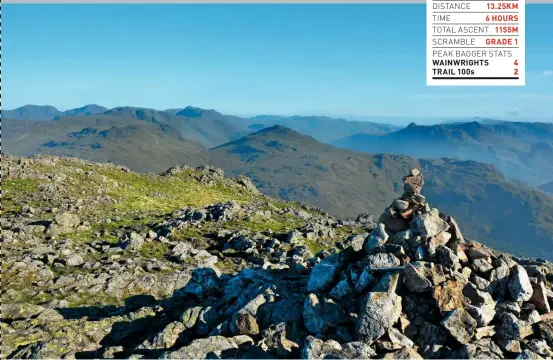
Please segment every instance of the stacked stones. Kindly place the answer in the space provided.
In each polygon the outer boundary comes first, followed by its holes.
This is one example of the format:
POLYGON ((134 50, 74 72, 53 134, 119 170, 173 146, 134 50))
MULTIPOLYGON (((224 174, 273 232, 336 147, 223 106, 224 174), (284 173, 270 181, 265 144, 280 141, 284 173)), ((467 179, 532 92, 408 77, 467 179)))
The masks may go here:
POLYGON ((436 251, 440 246, 447 245, 454 250, 459 244, 463 243, 464 239, 455 220, 451 217, 440 213, 438 209, 431 208, 421 193, 424 183, 424 177, 418 169, 413 169, 408 176, 404 176, 404 192, 402 196, 394 201, 379 218, 379 223, 376 230, 372 232, 366 244, 366 250, 370 252, 384 244, 399 245, 407 257, 419 260, 436 256, 436 251))
POLYGON ((369 344, 364 353, 372 352, 371 357, 388 358, 551 358, 553 343, 553 293, 550 282, 553 278, 553 267, 545 261, 520 259, 492 250, 476 242, 465 240, 454 219, 429 206, 421 192, 424 182, 423 174, 414 168, 404 179, 404 194, 385 210, 374 230, 363 240, 359 236, 347 238, 351 245, 339 254, 331 255, 315 266, 311 272, 307 289, 310 293, 304 307, 304 320, 310 333, 302 354, 308 358, 331 356, 351 356, 351 352, 342 349, 369 344), (354 325, 348 335, 355 341, 342 343, 343 334, 333 334, 330 329, 341 325, 348 329, 348 316, 354 325), (350 299, 357 296, 356 310, 350 299))

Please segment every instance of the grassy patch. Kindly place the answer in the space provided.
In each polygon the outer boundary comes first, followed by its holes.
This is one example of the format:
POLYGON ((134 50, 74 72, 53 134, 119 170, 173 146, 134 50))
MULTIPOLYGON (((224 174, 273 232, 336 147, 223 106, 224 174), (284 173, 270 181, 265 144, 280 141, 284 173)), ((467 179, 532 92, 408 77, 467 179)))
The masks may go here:
POLYGON ((251 195, 244 191, 227 187, 221 184, 209 187, 201 184, 184 173, 177 176, 161 177, 156 175, 127 172, 114 170, 110 171, 106 170, 99 171, 108 178, 117 182, 119 186, 110 188, 108 194, 118 197, 120 201, 115 207, 124 212, 141 210, 162 213, 171 212, 185 206, 203 206, 217 202, 233 200, 244 202, 251 199, 251 195))
POLYGON ((21 207, 19 202, 23 199, 25 195, 32 192, 36 192, 39 182, 33 179, 6 179, 2 181, 2 199, 1 203, 2 207, 2 214, 7 213, 16 213, 21 211, 21 207))
POLYGON ((323 250, 329 250, 330 248, 317 241, 313 239, 306 239, 305 241, 306 245, 313 255, 314 255, 320 251, 323 250))
POLYGON ((250 220, 236 220, 230 221, 224 224, 223 227, 230 230, 248 228, 255 232, 262 232, 268 230, 268 229, 274 232, 280 233, 301 227, 306 223, 292 216, 286 215, 276 215, 270 218, 257 216, 250 220))
POLYGON ((165 258, 169 250, 166 244, 156 241, 148 242, 143 245, 140 249, 140 253, 142 257, 150 259, 157 259, 159 260, 165 258))

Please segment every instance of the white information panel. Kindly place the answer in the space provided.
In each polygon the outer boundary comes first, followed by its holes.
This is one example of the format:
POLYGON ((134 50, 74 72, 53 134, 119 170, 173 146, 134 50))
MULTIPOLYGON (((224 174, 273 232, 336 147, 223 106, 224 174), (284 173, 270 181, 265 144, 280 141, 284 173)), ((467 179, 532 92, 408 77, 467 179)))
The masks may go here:
POLYGON ((514 86, 525 86, 525 0, 496 1, 488 0, 426 0, 427 12, 427 85, 458 86, 514 86))

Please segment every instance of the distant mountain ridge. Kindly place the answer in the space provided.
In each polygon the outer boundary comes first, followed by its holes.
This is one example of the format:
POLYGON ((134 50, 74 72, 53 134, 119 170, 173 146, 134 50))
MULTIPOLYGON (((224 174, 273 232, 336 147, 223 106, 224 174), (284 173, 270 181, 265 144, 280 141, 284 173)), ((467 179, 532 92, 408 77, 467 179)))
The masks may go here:
POLYGON ((497 122, 489 124, 475 121, 471 122, 425 126, 412 123, 404 129, 380 136, 369 135, 361 133, 332 142, 336 146, 357 151, 372 153, 384 152, 426 158, 452 157, 467 160, 474 160, 493 164, 508 176, 535 185, 540 185, 544 180, 553 177, 553 124, 543 123, 497 122))
POLYGON ((360 132, 381 135, 397 130, 398 126, 365 121, 353 121, 322 116, 293 116, 289 117, 269 115, 262 115, 251 118, 247 118, 223 114, 213 109, 207 109, 191 106, 162 110, 147 108, 124 106, 117 107, 110 109, 97 105, 90 105, 62 112, 50 106, 40 107, 29 105, 27 107, 6 111, 3 117, 8 119, 27 120, 56 120, 65 116, 88 115, 102 115, 128 117, 133 119, 157 123, 166 123, 182 131, 183 135, 191 140, 200 141, 206 146, 211 147, 236 139, 246 134, 275 125, 283 125, 324 142, 328 142, 360 132))

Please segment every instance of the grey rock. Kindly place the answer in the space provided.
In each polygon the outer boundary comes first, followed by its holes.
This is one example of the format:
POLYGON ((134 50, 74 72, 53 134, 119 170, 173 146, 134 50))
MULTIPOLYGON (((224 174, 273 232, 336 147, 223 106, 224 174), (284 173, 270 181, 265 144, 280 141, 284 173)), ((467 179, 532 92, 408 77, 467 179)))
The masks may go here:
POLYGON ((262 332, 262 339, 259 344, 261 349, 270 353, 279 358, 299 358, 299 344, 293 340, 295 339, 290 338, 288 328, 286 323, 280 323, 273 325, 262 332))
POLYGON ((397 329, 393 327, 392 327, 388 329, 388 336, 391 342, 394 344, 400 345, 400 347, 407 347, 411 348, 415 345, 413 341, 403 334, 397 329))
POLYGON ((395 293, 397 289, 399 282, 400 277, 399 273, 393 272, 386 272, 381 278, 377 284, 372 288, 371 287, 371 292, 390 292, 395 293))
POLYGON ((479 306, 475 306, 471 305, 467 306, 466 310, 470 313, 472 317, 476 320, 479 327, 484 327, 488 325, 494 318, 496 313, 495 308, 495 300, 491 303, 486 303, 479 306))
POLYGON ((332 355, 340 353, 342 349, 341 345, 336 341, 332 340, 324 341, 309 335, 305 340, 305 344, 301 351, 301 359, 321 359, 331 357, 329 358, 340 358, 336 356, 332 357, 332 355))
POLYGON ((392 204, 392 205, 396 210, 403 211, 408 209, 409 207, 409 203, 410 202, 399 199, 395 199, 392 204))
POLYGON ((527 349, 528 349, 537 354, 548 358, 552 358, 553 356, 553 352, 549 347, 546 341, 537 339, 530 339, 526 344, 527 349))
POLYGON ((400 349, 390 353, 385 354, 383 358, 384 359, 423 359, 417 351, 411 347, 404 347, 400 349))
POLYGON ((476 331, 477 323, 471 316, 468 312, 463 309, 457 309, 450 312, 444 319, 441 324, 449 333, 452 337, 462 344, 468 344, 474 336, 476 331))
POLYGON ((493 270, 493 267, 491 263, 485 258, 478 258, 472 261, 471 267, 474 271, 482 275, 487 277, 489 273, 493 270))
POLYGON ((427 322, 424 322, 419 328, 415 338, 415 342, 418 346, 421 354, 424 358, 443 358, 442 353, 443 348, 447 341, 447 335, 443 328, 427 322))
POLYGON ((176 246, 171 249, 171 255, 173 258, 183 262, 196 250, 188 243, 186 242, 179 242, 176 246))
POLYGON ((507 340, 520 340, 525 338, 533 333, 531 326, 519 320, 516 316, 511 313, 505 312, 500 315, 499 319, 499 323, 497 327, 497 334, 500 339, 507 340))
POLYGON ((352 287, 347 279, 344 279, 337 283, 335 287, 331 290, 330 295, 332 297, 337 300, 341 299, 346 296, 353 293, 354 291, 352 287))
POLYGON ((166 349, 172 347, 176 342, 181 332, 185 331, 185 326, 181 322, 175 321, 168 324, 164 329, 159 332, 150 340, 146 340, 136 348, 141 349, 146 349, 150 350, 159 349, 166 349))
POLYGON ((342 345, 342 353, 344 358, 351 359, 367 359, 376 356, 375 350, 366 343, 357 341, 352 341, 354 342, 349 342, 342 345))
POLYGON ((202 310, 202 306, 196 306, 187 309, 183 312, 179 319, 186 329, 191 329, 195 326, 198 319, 202 310))
POLYGON ((72 266, 74 267, 82 265, 84 263, 84 259, 83 258, 80 254, 75 253, 71 253, 66 259, 66 265, 68 266, 72 266))
POLYGON ((521 352, 521 348, 520 341, 516 340, 499 340, 497 343, 500 348, 504 351, 514 353, 519 353, 521 352))
POLYGON ((508 285, 510 294, 513 300, 518 301, 527 301, 531 298, 533 293, 533 289, 526 271, 522 266, 518 265, 512 269, 510 279, 508 285))
POLYGON ((1 310, 1 319, 4 321, 10 321, 23 320, 35 316, 39 314, 45 310, 45 308, 41 306, 28 303, 6 303, 3 301, 1 310))
POLYGON ((359 338, 370 342, 378 339, 396 322, 401 314, 402 305, 401 302, 401 297, 394 293, 382 292, 370 292, 364 299, 359 315, 356 326, 356 333, 359 338))
POLYGON ((547 291, 544 282, 535 280, 537 281, 532 282, 532 295, 529 301, 537 307, 535 308, 543 312, 547 313, 551 311, 550 305, 547 296, 547 291))
POLYGON ((144 240, 142 236, 135 232, 132 232, 127 234, 119 240, 118 246, 123 249, 126 250, 134 251, 138 250, 143 246, 144 242, 144 240))
MULTIPOLYGON (((199 268, 193 271, 192 277, 188 283, 182 291, 185 294, 189 294, 198 297, 213 295, 220 293, 220 284, 219 279, 217 273, 213 269, 209 268, 199 268)), ((177 295, 181 292, 179 290, 176 295, 177 295)))
POLYGON ((354 288, 355 292, 360 293, 361 293, 369 287, 376 279, 369 270, 365 269, 366 270, 363 270, 356 283, 354 288))
POLYGON ((471 303, 472 304, 477 306, 487 304, 494 304, 492 296, 487 292, 482 291, 477 288, 473 283, 468 283, 463 290, 463 294, 470 299, 471 303))
POLYGON ((445 246, 441 246, 437 248, 436 253, 438 263, 447 268, 455 268, 455 266, 459 264, 459 259, 451 249, 445 246))
POLYGON ((516 358, 517 359, 542 359, 544 358, 528 349, 524 349, 516 358))
POLYGON ((400 265, 400 261, 397 257, 392 254, 386 253, 379 253, 367 256, 366 261, 366 268, 370 271, 374 269, 392 267, 400 265))
POLYGON ((59 214, 54 217, 54 222, 59 225, 63 227, 75 227, 79 225, 80 223, 80 219, 78 215, 77 214, 69 213, 61 213, 63 214, 59 214))
POLYGON ((317 292, 325 290, 329 288, 333 283, 341 267, 342 263, 340 258, 338 254, 333 254, 328 257, 324 260, 316 265, 311 272, 308 283, 307 288, 309 292, 317 292))
POLYGON ((414 266, 410 263, 405 264, 404 277, 404 283, 408 289, 412 292, 420 292, 429 291, 432 287, 431 281, 426 278, 426 270, 424 269, 424 265, 418 264, 414 266))
POLYGON ((253 344, 254 342, 250 337, 243 335, 232 337, 229 338, 221 336, 213 336, 205 338, 194 339, 190 344, 177 350, 164 353, 160 358, 169 359, 205 359, 207 355, 212 353, 218 356, 220 356, 222 352, 233 349, 238 349, 239 346, 243 344, 253 344))
POLYGON ((352 247, 354 251, 359 251, 363 250, 363 245, 366 239, 369 234, 367 233, 362 233, 360 234, 356 234, 348 236, 344 241, 344 247, 352 246, 350 247, 352 247))
POLYGON ((419 235, 425 238, 433 237, 440 233, 449 229, 449 225, 445 221, 438 217, 434 216, 430 214, 415 215, 411 223, 411 228, 415 235, 419 235))
POLYGON ((310 293, 309 295, 305 300, 304 305, 303 316, 305 325, 311 334, 319 336, 323 335, 327 329, 334 327, 344 322, 346 318, 343 310, 340 305, 335 303, 331 300, 310 293))
POLYGON ((385 245, 389 239, 389 235, 386 232, 384 223, 379 223, 371 232, 369 236, 366 240, 364 245, 364 249, 367 253, 371 253, 375 248, 385 245))
POLYGON ((548 344, 549 346, 553 348, 553 320, 546 320, 548 321, 544 321, 537 324, 537 330, 541 338, 545 340, 548 344))

